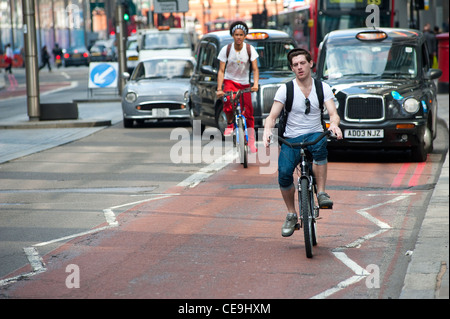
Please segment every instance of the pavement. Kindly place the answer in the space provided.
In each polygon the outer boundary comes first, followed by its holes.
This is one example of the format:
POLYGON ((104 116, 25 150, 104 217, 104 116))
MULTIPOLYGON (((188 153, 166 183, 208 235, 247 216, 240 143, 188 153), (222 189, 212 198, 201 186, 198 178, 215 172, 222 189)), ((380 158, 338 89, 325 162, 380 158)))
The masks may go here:
MULTIPOLYGON (((400 299, 449 299, 449 173, 448 150, 441 171, 440 176, 434 190, 420 230, 414 250, 409 252, 411 258, 404 281, 400 299)), ((75 120, 41 121, 30 121, 27 114, 12 116, 3 115, 0 107, 0 164, 25 156, 77 140, 121 121, 122 117, 120 101, 88 100, 78 101, 79 118, 75 120)), ((438 115, 449 127, 449 94, 439 94, 438 98, 440 111, 438 115)), ((14 97, 8 100, 13 104, 17 101, 14 97)), ((0 81, 0 91, 5 89, 0 81)))

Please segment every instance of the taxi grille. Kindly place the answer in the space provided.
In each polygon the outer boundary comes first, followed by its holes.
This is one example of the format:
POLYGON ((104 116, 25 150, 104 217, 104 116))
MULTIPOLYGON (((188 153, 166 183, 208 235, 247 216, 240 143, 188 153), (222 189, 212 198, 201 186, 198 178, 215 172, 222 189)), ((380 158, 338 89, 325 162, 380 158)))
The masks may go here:
POLYGON ((261 91, 263 109, 263 113, 270 113, 271 108, 273 104, 274 98, 275 95, 279 87, 279 85, 275 85, 277 86, 267 86, 261 87, 261 91))
POLYGON ((384 105, 382 97, 361 97, 350 97, 347 99, 345 116, 347 121, 363 121, 384 120, 384 105))

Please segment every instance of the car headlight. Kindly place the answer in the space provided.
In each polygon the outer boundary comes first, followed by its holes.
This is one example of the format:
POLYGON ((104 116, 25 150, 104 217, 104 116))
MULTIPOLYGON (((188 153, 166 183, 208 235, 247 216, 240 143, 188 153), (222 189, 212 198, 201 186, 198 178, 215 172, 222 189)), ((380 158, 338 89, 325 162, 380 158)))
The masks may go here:
POLYGON ((132 92, 128 92, 125 96, 125 100, 129 103, 132 103, 136 101, 137 97, 136 93, 132 92))
POLYGON ((189 91, 187 91, 184 93, 184 97, 185 101, 189 100, 189 91))
POLYGON ((409 98, 405 100, 403 104, 403 108, 404 108, 406 112, 413 114, 417 112, 419 110, 420 104, 415 98, 409 98))

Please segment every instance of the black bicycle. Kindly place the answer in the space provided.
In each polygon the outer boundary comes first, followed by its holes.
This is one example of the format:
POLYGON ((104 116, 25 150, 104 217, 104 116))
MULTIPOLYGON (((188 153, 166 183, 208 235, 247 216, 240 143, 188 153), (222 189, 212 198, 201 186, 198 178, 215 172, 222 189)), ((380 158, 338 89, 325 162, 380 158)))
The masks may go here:
POLYGON ((309 259, 313 257, 313 246, 317 246, 316 227, 316 223, 319 216, 319 205, 317 199, 317 186, 312 167, 312 154, 308 151, 307 146, 313 145, 317 143, 326 136, 331 136, 332 132, 328 130, 326 130, 315 140, 311 142, 297 143, 290 143, 281 137, 277 139, 282 143, 292 148, 299 148, 300 154, 300 161, 297 167, 298 175, 298 199, 300 218, 300 223, 296 223, 295 230, 303 228, 304 232, 306 255, 309 259))
POLYGON ((251 92, 251 88, 246 88, 248 89, 238 90, 237 92, 229 91, 225 92, 223 99, 225 103, 229 97, 231 99, 231 103, 235 121, 234 122, 234 126, 235 128, 233 138, 233 145, 237 147, 239 154, 240 163, 243 164, 244 168, 248 168, 248 135, 246 119, 243 114, 244 110, 244 107, 240 107, 244 105, 243 100, 243 93, 251 92))

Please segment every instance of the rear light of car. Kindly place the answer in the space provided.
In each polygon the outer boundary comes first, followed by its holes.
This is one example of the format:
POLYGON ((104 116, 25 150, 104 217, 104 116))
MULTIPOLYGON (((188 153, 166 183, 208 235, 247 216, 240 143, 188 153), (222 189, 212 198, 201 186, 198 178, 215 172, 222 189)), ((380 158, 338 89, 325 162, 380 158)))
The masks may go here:
POLYGON ((62 58, 61 57, 60 55, 56 55, 56 59, 58 60, 62 58))
POLYGON ((387 34, 385 32, 379 31, 364 31, 366 32, 361 32, 356 35, 356 38, 363 41, 379 41, 383 40, 387 38, 387 34))
POLYGON ((70 57, 70 54, 69 53, 65 53, 64 55, 64 59, 65 57, 66 59, 70 57))
POLYGON ((83 55, 83 57, 87 58, 88 57, 88 53, 86 52, 84 52, 83 55))

